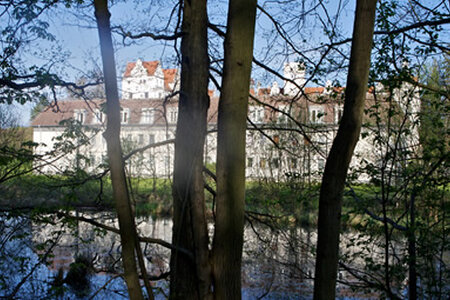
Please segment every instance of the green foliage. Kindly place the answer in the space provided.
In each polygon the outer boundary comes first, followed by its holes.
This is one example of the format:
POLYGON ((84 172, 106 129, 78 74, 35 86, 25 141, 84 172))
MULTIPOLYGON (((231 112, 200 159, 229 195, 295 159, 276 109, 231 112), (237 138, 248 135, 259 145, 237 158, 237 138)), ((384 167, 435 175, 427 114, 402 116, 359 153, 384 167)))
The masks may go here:
POLYGON ((421 144, 423 147, 423 158, 426 162, 443 156, 448 152, 450 144, 449 133, 450 128, 449 123, 450 108, 448 96, 450 95, 450 89, 448 79, 450 75, 450 56, 443 56, 442 61, 434 60, 432 64, 426 69, 422 80, 426 86, 423 90, 422 96, 419 133, 421 144))
POLYGON ((314 185, 308 186, 298 185, 293 182, 248 182, 246 190, 246 210, 278 217, 284 217, 293 218, 292 220, 306 226, 311 226, 317 222, 316 214, 318 207, 319 185, 314 185))

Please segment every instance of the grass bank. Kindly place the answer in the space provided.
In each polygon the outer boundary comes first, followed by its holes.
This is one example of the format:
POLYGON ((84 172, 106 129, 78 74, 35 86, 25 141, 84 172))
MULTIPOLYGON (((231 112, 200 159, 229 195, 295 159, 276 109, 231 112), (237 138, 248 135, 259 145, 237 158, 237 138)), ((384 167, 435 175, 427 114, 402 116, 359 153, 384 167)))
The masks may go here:
MULTIPOLYGON (((47 208, 70 207, 87 207, 101 209, 110 209, 114 207, 111 182, 108 178, 96 179, 89 179, 83 174, 71 174, 71 176, 50 176, 29 174, 0 184, 0 204, 3 209, 10 210, 14 209, 43 207, 47 208)), ((289 182, 249 181, 246 186, 246 210, 254 216, 272 216, 284 222, 293 222, 305 226, 316 224, 317 220, 318 203, 320 188, 319 184, 305 184, 293 181, 289 182)), ((131 198, 135 206, 137 216, 170 217, 172 210, 171 181, 167 179, 139 178, 130 178, 128 182, 131 198)), ((347 220, 354 223, 356 216, 355 199, 347 193, 344 198, 344 208, 343 215, 355 216, 347 220)), ((373 186, 361 186, 353 187, 362 201, 370 201, 376 191, 373 186)), ((214 203, 213 194, 205 190, 206 203, 211 216, 214 203)), ((208 181, 208 185, 214 189, 214 182, 208 181)))

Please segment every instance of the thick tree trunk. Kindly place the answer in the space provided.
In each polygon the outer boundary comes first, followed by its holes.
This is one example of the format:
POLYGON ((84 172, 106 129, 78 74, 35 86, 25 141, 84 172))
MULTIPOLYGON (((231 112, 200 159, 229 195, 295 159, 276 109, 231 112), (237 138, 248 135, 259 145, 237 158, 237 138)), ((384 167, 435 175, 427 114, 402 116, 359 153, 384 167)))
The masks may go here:
POLYGON ((107 5, 107 0, 95 0, 94 5, 99 35, 107 101, 107 128, 104 134, 107 144, 107 151, 111 175, 111 179, 113 188, 113 196, 115 200, 118 215, 120 232, 122 249, 122 258, 124 269, 124 275, 129 293, 130 299, 143 299, 141 288, 139 282, 135 256, 136 235, 134 219, 130 204, 124 169, 124 162, 122 156, 122 151, 120 141, 120 106, 117 86, 114 53, 111 36, 110 23, 110 15, 107 5))
POLYGON ((208 244, 209 240, 205 212, 203 169, 203 152, 206 133, 207 111, 209 104, 208 85, 207 21, 206 0, 192 0, 184 2, 182 30, 183 34, 181 45, 182 60, 179 111, 175 144, 175 158, 173 188, 174 213, 173 234, 173 245, 186 249, 193 253, 194 261, 183 253, 173 250, 171 254, 171 270, 170 299, 206 299, 211 297, 211 269, 208 244))
POLYGON ((248 98, 253 47, 254 32, 256 9, 256 0, 231 0, 229 4, 228 21, 225 45, 224 69, 221 94, 219 105, 218 129, 217 168, 217 204, 213 257, 214 289, 215 299, 241 299, 241 268, 244 220, 245 176, 245 148, 248 98))
POLYGON ((314 299, 318 300, 329 299, 335 299, 338 260, 340 225, 342 198, 347 173, 354 149, 359 138, 365 100, 370 63, 370 56, 372 47, 376 4, 377 0, 358 0, 356 7, 353 38, 347 84, 345 95, 344 113, 338 131, 327 160, 321 187, 319 205, 318 235, 314 287, 314 299))

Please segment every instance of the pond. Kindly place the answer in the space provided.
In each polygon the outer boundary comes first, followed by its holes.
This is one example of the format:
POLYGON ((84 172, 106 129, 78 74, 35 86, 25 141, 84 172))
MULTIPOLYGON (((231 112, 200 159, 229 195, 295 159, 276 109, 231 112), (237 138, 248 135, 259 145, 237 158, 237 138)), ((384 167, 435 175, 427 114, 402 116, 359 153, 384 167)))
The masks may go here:
MULTIPOLYGON (((121 273, 120 254, 120 243, 118 234, 100 229, 87 222, 63 217, 63 213, 42 215, 38 217, 29 215, 15 216, 5 213, 0 216, 1 235, 0 246, 0 297, 13 296, 17 299, 46 299, 50 298, 71 299, 127 299, 127 292, 123 279, 117 275, 121 273), (86 271, 87 281, 71 280, 78 269, 75 260, 91 267, 80 272, 86 271)), ((311 229, 295 226, 280 228, 254 221, 246 223, 242 271, 243 299, 312 299, 312 276, 314 269, 313 247, 316 241, 316 233, 311 229)), ((169 250, 159 245, 142 243, 148 273, 156 277, 163 277, 169 270, 169 250)), ((138 229, 141 236, 156 238, 171 242, 172 224, 171 219, 154 219, 150 218, 138 218, 138 229)), ((73 212, 73 216, 81 217, 118 228, 117 220, 112 212, 73 212)), ((354 292, 344 284, 340 284, 338 291, 342 299, 361 299, 378 298, 379 295, 363 292, 354 292)), ((168 282, 166 278, 153 283, 157 299, 165 299, 168 291, 168 282)), ((349 282, 353 280, 350 274, 342 271, 339 275, 340 282, 349 282)), ((355 253, 364 249, 348 247, 343 252, 355 253)), ((355 237, 355 233, 345 233, 342 240, 349 240, 355 237)), ((373 253, 368 255, 376 255, 376 249, 372 248, 373 253)))

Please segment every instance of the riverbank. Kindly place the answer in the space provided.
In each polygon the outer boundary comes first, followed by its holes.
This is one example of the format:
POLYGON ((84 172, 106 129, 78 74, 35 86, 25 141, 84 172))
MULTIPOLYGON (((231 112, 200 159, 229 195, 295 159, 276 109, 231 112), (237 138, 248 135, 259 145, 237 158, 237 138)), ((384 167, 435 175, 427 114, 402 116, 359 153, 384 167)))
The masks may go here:
MULTIPOLYGON (((83 174, 72 174, 72 176, 54 176, 30 174, 10 180, 0 185, 0 207, 4 210, 33 209, 46 209, 53 210, 61 208, 73 209, 82 208, 101 210, 109 210, 114 208, 111 181, 107 178, 88 178, 83 174)), ((278 222, 296 223, 303 226, 315 225, 317 221, 318 204, 320 185, 316 183, 306 184, 297 181, 275 182, 267 181, 248 181, 246 185, 246 208, 250 217, 269 218, 278 222)), ((137 216, 168 217, 172 216, 172 209, 171 180, 156 178, 130 178, 128 184, 132 201, 135 207, 137 216)), ((344 197, 344 209, 343 214, 350 223, 361 222, 360 218, 355 213, 357 204, 353 196, 347 193, 344 197)), ((353 187, 359 196, 359 201, 369 201, 378 190, 373 186, 361 185, 353 187)), ((205 195, 209 216, 213 216, 214 195, 210 192, 205 190, 205 195)), ((208 185, 211 189, 215 189, 214 182, 210 181, 208 185)))

